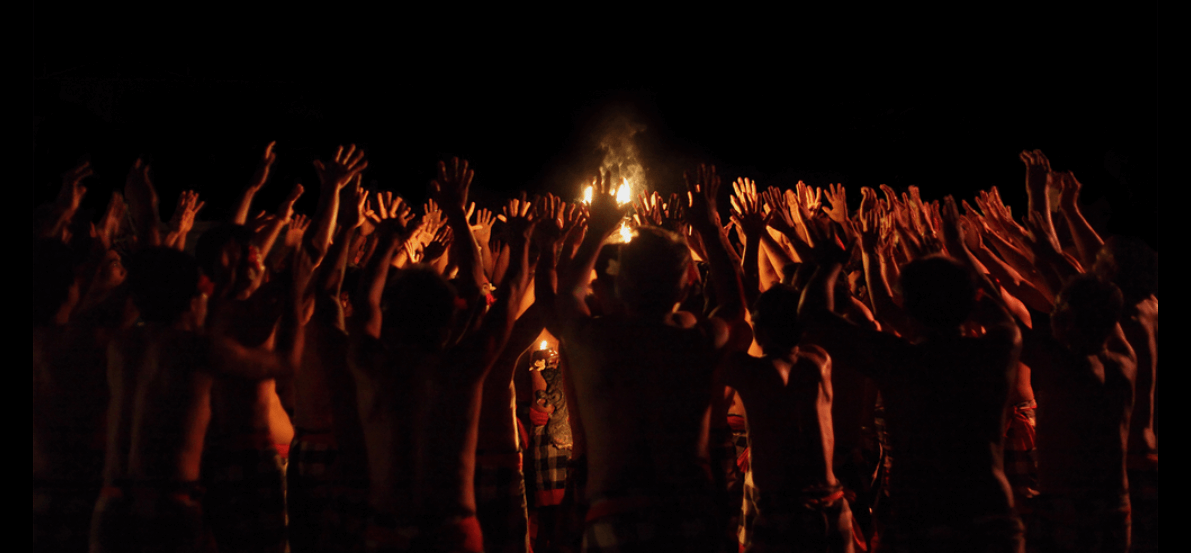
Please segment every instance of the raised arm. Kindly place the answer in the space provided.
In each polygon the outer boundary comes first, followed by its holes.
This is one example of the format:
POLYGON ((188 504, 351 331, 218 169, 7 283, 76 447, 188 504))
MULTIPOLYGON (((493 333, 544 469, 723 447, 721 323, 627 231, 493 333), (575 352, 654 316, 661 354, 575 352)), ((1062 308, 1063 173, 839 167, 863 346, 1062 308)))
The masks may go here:
POLYGON ((745 238, 745 248, 741 263, 743 282, 743 289, 746 305, 751 305, 760 293, 761 284, 760 269, 760 253, 762 237, 768 235, 767 227, 760 200, 754 183, 749 179, 741 178, 733 183, 735 195, 731 196, 731 218, 736 227, 742 230, 745 238))
POLYGON ((346 331, 342 305, 340 300, 342 283, 344 274, 355 236, 364 222, 368 193, 359 187, 358 178, 354 187, 348 187, 349 194, 341 207, 342 214, 338 217, 340 225, 329 250, 319 266, 315 283, 315 318, 325 324, 346 331))
POLYGON ((137 243, 139 247, 154 247, 162 244, 158 204, 158 197, 149 177, 149 166, 137 158, 127 177, 124 193, 136 232, 137 243))
POLYGON ((718 304, 712 315, 720 318, 731 325, 744 320, 745 302, 742 288, 739 264, 733 261, 729 253, 731 247, 721 224, 716 207, 716 198, 720 185, 720 178, 716 175, 714 166, 701 165, 694 176, 684 174, 691 200, 688 217, 693 229, 701 236, 718 304))
POLYGON ((1026 166, 1026 188, 1028 199, 1028 211, 1038 213, 1042 216, 1046 228, 1053 233, 1053 224, 1050 213, 1049 199, 1046 192, 1048 179, 1051 173, 1049 159, 1039 150, 1027 151, 1022 151, 1019 157, 1026 166))
POLYGON ((451 229, 454 235, 450 252, 451 260, 457 264, 460 270, 455 284, 461 297, 473 301, 482 296, 484 285, 487 281, 481 260, 479 248, 472 234, 467 220, 466 207, 469 188, 474 174, 468 167, 467 161, 454 158, 449 168, 445 162, 439 162, 438 178, 432 182, 432 187, 438 197, 438 202, 446 217, 446 223, 451 229))
MULTIPOLYGON (((508 272, 496 292, 496 301, 485 316, 478 330, 464 340, 472 345, 459 349, 466 355, 479 356, 479 363, 472 365, 486 372, 502 352, 509 338, 525 295, 528 291, 531 268, 529 264, 529 241, 536 223, 531 204, 517 200, 511 200, 505 211, 507 223, 511 260, 508 272)), ((463 219, 466 224, 466 215, 461 213, 463 219)))
POLYGON ((591 316, 586 301, 587 287, 601 248, 618 226, 624 216, 624 208, 618 206, 612 194, 614 190, 610 174, 603 174, 593 180, 593 193, 589 208, 586 233, 570 264, 559 263, 558 294, 556 301, 556 309, 561 331, 565 333, 572 329, 582 320, 591 316))
POLYGON ((63 233, 78 210, 87 188, 82 185, 82 180, 94 174, 88 161, 63 174, 62 186, 54 205, 52 216, 38 222, 38 228, 35 228, 35 236, 41 238, 61 238, 63 233))
POLYGON ((1078 196, 1082 186, 1071 171, 1056 175, 1060 184, 1059 208, 1067 222, 1073 240, 1079 253, 1081 263, 1087 267, 1091 267, 1095 262, 1096 255, 1104 242, 1083 216, 1078 206, 1078 196))
POLYGON ((319 160, 313 162, 320 181, 320 195, 312 223, 312 231, 307 233, 306 246, 319 261, 325 254, 329 245, 339 211, 341 191, 354 181, 354 190, 359 190, 361 173, 368 166, 363 150, 357 150, 353 143, 346 151, 340 146, 331 160, 326 162, 319 160))
POLYGON ((272 165, 276 161, 276 156, 273 152, 275 141, 268 144, 254 174, 242 193, 237 203, 232 222, 241 225, 247 224, 252 202, 255 196, 268 180, 272 165))
POLYGON ((192 190, 181 192, 178 203, 169 224, 169 232, 165 240, 165 246, 174 248, 181 251, 185 251, 186 239, 188 234, 193 227, 197 213, 206 204, 198 200, 198 194, 192 190))

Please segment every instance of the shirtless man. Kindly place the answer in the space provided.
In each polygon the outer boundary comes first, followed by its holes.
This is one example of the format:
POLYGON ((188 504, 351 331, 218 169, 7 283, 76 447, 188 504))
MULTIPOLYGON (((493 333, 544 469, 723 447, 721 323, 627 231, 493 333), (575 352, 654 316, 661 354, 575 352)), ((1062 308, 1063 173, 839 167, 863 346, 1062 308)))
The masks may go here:
MULTIPOLYGON (((123 332, 109 347, 108 376, 111 399, 108 415, 109 427, 104 489, 96 506, 92 529, 92 551, 198 551, 204 525, 198 495, 204 440, 211 414, 210 395, 214 380, 219 376, 261 379, 292 371, 293 352, 300 350, 301 330, 293 303, 282 318, 277 341, 277 353, 248 349, 228 340, 201 334, 206 298, 198 289, 199 271, 191 256, 168 248, 147 248, 129 259, 129 283, 133 301, 144 324, 123 332)), ((303 288, 309 273, 308 269, 296 271, 291 289, 303 288)))
POLYGON ((311 227, 301 243, 318 257, 322 251, 328 252, 315 274, 312 290, 314 311, 306 325, 304 355, 295 375, 294 435, 286 471, 287 485, 286 496, 291 552, 359 551, 363 546, 363 531, 367 515, 367 460, 357 406, 356 384, 347 362, 348 346, 341 295, 342 284, 353 239, 363 222, 367 193, 360 188, 359 176, 342 190, 337 179, 325 179, 311 227), (327 251, 327 239, 337 223, 341 223, 327 251))
MULTIPOLYGON (((1003 472, 1001 454, 1005 407, 1020 348, 1020 334, 1004 309, 991 301, 991 282, 982 284, 987 296, 976 302, 973 263, 959 233, 954 202, 949 200, 944 210, 944 239, 949 250, 966 263, 939 256, 923 258, 905 266, 899 277, 907 314, 920 339, 917 343, 854 326, 832 313, 835 282, 845 258, 827 254, 805 289, 799 313, 811 340, 837 359, 874 379, 884 397, 889 436, 898 461, 889 481, 894 520, 881 541, 893 551, 1022 551, 1022 523, 1013 513, 1010 489, 1003 472), (986 330, 980 338, 963 337, 960 325, 971 317, 986 330)), ((836 237, 828 235, 816 240, 816 246, 830 248, 836 237)))
POLYGON ((766 357, 756 358, 743 353, 734 354, 725 368, 724 382, 740 395, 748 412, 747 422, 750 444, 751 482, 746 483, 745 493, 757 510, 744 551, 816 551, 849 552, 853 550, 850 509, 841 485, 833 474, 832 375, 830 358, 816 345, 799 344, 801 329, 797 327, 798 294, 793 288, 779 284, 764 292, 759 298, 752 318, 757 341, 766 357))
MULTIPOLYGON (((34 551, 79 551, 86 550, 92 511, 102 483, 104 455, 104 415, 107 405, 105 362, 106 343, 120 323, 126 298, 120 285, 125 275, 118 254, 109 248, 125 211, 121 195, 113 194, 101 223, 94 229, 99 236, 90 238, 92 251, 86 260, 76 259, 75 249, 63 242, 63 230, 71 227, 87 188, 81 182, 92 174, 89 163, 85 162, 63 175, 62 187, 56 202, 45 207, 47 217, 35 223, 33 278, 33 459, 34 551)), ((75 246, 87 237, 75 236, 75 246)))
MULTIPOLYGON (((1118 324, 1123 302, 1118 288, 1087 274, 1071 280, 1058 295, 1049 326, 1051 337, 1040 326, 1028 335, 1023 357, 1033 368, 1034 387, 1039 398, 1037 421, 1038 461, 1041 493, 1037 508, 1040 528, 1037 545, 1046 551, 1126 552, 1130 545, 1130 508, 1125 471, 1126 446, 1130 427, 1136 359, 1118 324)), ((1044 315, 1034 319, 1045 323, 1044 315)))
POLYGON ((578 403, 587 436, 589 477, 586 494, 590 502, 582 547, 588 551, 652 550, 663 551, 715 551, 721 542, 712 489, 707 443, 717 367, 730 347, 750 338, 743 323, 743 297, 738 273, 721 242, 714 200, 718 182, 713 171, 700 173, 691 187, 693 227, 702 234, 714 269, 722 316, 696 324, 691 316, 675 317, 674 308, 683 299, 690 260, 689 249, 680 237, 653 227, 640 227, 631 242, 621 247, 615 283, 625 313, 594 319, 586 303, 587 284, 602 245, 618 227, 623 215, 610 194, 612 186, 608 175, 595 181, 587 234, 570 268, 559 276, 558 316, 578 403))
MULTIPOLYGON (((216 540, 223 550, 282 552, 286 545, 285 491, 284 470, 272 433, 272 416, 279 413, 276 383, 273 379, 237 378, 218 378, 212 393, 212 415, 204 461, 203 479, 207 489, 206 514, 216 540)), ((269 347, 286 291, 272 282, 262 285, 265 269, 262 263, 272 238, 262 235, 280 230, 274 225, 254 234, 242 226, 231 225, 209 230, 200 239, 195 249, 204 272, 218 284, 227 281, 228 293, 213 297, 209 330, 249 348, 269 347), (246 259, 244 270, 232 270, 226 261, 231 258, 246 259)), ((367 166, 362 153, 353 146, 345 150, 342 146, 330 163, 316 162, 325 195, 333 195, 367 166)), ((323 233, 321 240, 308 241, 302 250, 316 263, 320 261, 333 221, 324 213, 313 236, 323 233)), ((292 196, 275 218, 287 220, 292 217, 292 196)))
POLYGON ((1094 269, 1098 276, 1117 285, 1124 296, 1124 307, 1120 321, 1123 332, 1137 358, 1134 400, 1130 426, 1127 461, 1127 468, 1132 516, 1132 544, 1134 551, 1157 551, 1157 515, 1158 442, 1156 416, 1157 410, 1158 336, 1157 255, 1140 241, 1115 237, 1109 239, 1098 253, 1094 269))
POLYGON ((448 223, 455 235, 450 254, 460 267, 454 287, 433 271, 420 266, 400 271, 387 294, 387 317, 382 318, 381 297, 384 290, 384 270, 403 240, 397 223, 382 224, 382 242, 361 283, 352 335, 352 360, 371 393, 360 397, 360 409, 366 437, 372 478, 371 504, 374 511, 367 538, 370 550, 482 551, 483 540, 477 519, 474 486, 475 454, 484 377, 503 348, 528 283, 527 243, 533 224, 528 205, 514 207, 515 216, 509 218, 512 262, 497 293, 497 302, 484 315, 483 274, 478 247, 469 229, 464 210, 472 173, 455 159, 449 169, 441 163, 435 187, 448 223))

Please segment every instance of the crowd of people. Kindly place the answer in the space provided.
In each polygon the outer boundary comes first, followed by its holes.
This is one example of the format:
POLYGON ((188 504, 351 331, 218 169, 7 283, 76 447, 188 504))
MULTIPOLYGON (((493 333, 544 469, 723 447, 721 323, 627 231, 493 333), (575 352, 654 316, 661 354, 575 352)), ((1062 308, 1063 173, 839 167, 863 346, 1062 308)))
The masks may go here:
POLYGON ((924 200, 918 189, 864 188, 853 206, 843 185, 763 189, 744 177, 723 188, 715 167, 701 166, 684 175, 686 194, 626 196, 625 178, 602 170, 578 201, 521 195, 492 210, 468 202, 473 172, 466 161, 442 162, 421 210, 394 193, 363 189, 366 154, 352 145, 314 163, 320 182, 313 214, 294 214, 299 184, 274 212, 254 211, 253 198, 267 183, 276 156, 270 143, 227 222, 195 222, 204 205, 195 192, 182 192, 170 222, 163 223, 149 165, 138 160, 99 218, 81 215, 89 163, 66 172, 57 201, 34 211, 34 548, 38 551, 470 552, 769 551, 891 552, 1154 551, 1157 533, 1157 254, 1138 240, 1117 236, 1103 240, 1079 211, 1080 182, 1036 151, 1022 152, 1028 206, 1015 217, 995 187, 968 200, 924 200))

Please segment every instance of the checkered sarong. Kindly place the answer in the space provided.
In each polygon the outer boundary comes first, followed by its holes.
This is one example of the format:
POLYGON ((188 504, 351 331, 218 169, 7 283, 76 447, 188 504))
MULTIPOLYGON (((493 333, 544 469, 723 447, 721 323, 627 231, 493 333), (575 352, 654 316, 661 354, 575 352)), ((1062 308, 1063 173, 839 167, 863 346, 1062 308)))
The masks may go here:
POLYGON ((238 449, 215 447, 208 447, 203 454, 202 474, 207 493, 203 500, 204 514, 221 552, 236 551, 284 551, 286 543, 285 476, 281 460, 274 447, 238 449))
POLYGON ((554 506, 561 504, 565 493, 567 477, 567 467, 570 461, 571 449, 557 447, 548 434, 545 425, 534 426, 529 441, 529 451, 532 457, 527 464, 527 480, 530 484, 532 503, 535 508, 554 506))
POLYGON ((1127 495, 1117 498, 1098 497, 1092 494, 1072 495, 1045 494, 1036 498, 1034 502, 1035 519, 1029 530, 1029 543, 1038 550, 1050 552, 1125 551, 1129 549, 1131 534, 1131 510, 1127 495))
POLYGON ((330 434, 313 434, 298 432, 290 448, 289 463, 286 470, 287 484, 286 494, 290 544, 292 553, 312 552, 360 551, 363 546, 363 535, 368 515, 368 492, 366 479, 358 477, 348 479, 340 473, 335 462, 339 450, 330 434))
POLYGON ((505 454, 476 454, 475 480, 476 514, 483 533, 484 550, 489 553, 526 553, 529 549, 529 530, 524 478, 521 469, 521 458, 519 453, 505 454))
POLYGON ((853 552, 853 539, 851 513, 842 489, 826 490, 821 493, 784 496, 765 495, 750 485, 745 491, 754 513, 744 551, 751 553, 760 553, 774 551, 792 551, 796 545, 806 551, 853 552))
POLYGON ((713 481, 716 488, 717 508, 720 514, 721 537, 725 549, 736 545, 741 510, 740 508, 744 490, 743 476, 739 467, 736 441, 730 427, 711 427, 709 431, 709 452, 711 464, 714 470, 713 481))
POLYGON ((720 551, 722 541, 713 526, 715 505, 709 496, 692 496, 661 498, 635 497, 594 501, 588 513, 581 550, 587 553, 642 552, 660 552, 711 553, 720 551), (626 502, 634 505, 623 507, 626 502))
POLYGON ((1036 404, 1033 400, 1016 404, 1006 428, 1003 453, 1004 472, 1014 492, 1015 501, 1019 502, 1037 495, 1038 481, 1035 440, 1035 416, 1036 404))

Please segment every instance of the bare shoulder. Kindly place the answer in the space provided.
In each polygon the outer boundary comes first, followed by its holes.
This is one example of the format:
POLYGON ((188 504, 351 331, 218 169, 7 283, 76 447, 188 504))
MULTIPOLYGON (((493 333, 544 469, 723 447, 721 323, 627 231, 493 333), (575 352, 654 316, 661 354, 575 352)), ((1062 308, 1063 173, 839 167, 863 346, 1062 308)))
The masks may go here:
POLYGON ((668 323, 673 326, 682 329, 690 329, 695 327, 698 323, 697 317, 693 314, 687 311, 676 311, 669 316, 668 323))
POLYGON ((821 365, 829 366, 830 362, 830 356, 825 349, 815 344, 799 344, 798 349, 799 357, 806 360, 817 363, 821 365))

